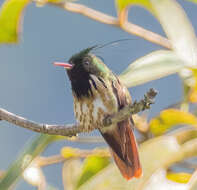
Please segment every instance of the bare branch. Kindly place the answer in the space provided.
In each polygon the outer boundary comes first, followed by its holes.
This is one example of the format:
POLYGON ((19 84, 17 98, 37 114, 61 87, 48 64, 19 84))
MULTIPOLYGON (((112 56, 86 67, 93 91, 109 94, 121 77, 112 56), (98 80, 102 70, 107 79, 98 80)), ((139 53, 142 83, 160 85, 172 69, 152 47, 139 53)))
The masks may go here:
POLYGON ((81 128, 77 125, 72 124, 64 125, 54 125, 42 124, 34 122, 35 121, 28 120, 22 117, 7 111, 7 110, 1 108, 0 111, 0 119, 24 128, 31 130, 35 132, 43 133, 53 135, 71 136, 75 136, 76 134, 81 132, 81 128))
POLYGON ((55 155, 47 157, 37 157, 34 161, 38 166, 43 167, 54 164, 60 163, 65 161, 69 159, 76 158, 85 158, 89 156, 96 156, 107 157, 111 157, 111 155, 108 149, 98 148, 92 150, 88 150, 80 149, 69 147, 65 147, 61 150, 64 150, 61 152, 67 151, 65 149, 69 149, 69 156, 66 156, 66 153, 63 153, 63 155, 55 155), (72 150, 72 156, 70 153, 72 150))
POLYGON ((34 161, 38 166, 42 167, 54 164, 60 163, 65 161, 67 159, 65 158, 61 155, 52 155, 54 156, 44 157, 37 157, 34 161))
MULTIPOLYGON (((36 122, 29 120, 7 111, 7 110, 1 108, 0 111, 0 119, 19 126, 36 132, 48 134, 50 135, 54 135, 69 136, 69 137, 74 136, 80 133, 84 132, 84 127, 76 124, 60 125, 52 125, 36 123, 36 122)), ((135 101, 134 103, 130 105, 125 107, 115 114, 113 115, 108 116, 104 119, 103 124, 105 128, 113 123, 116 123, 121 121, 125 119, 131 115, 131 114, 135 114, 146 109, 149 109, 151 104, 155 103, 154 102, 153 100, 157 93, 154 89, 150 89, 144 96, 144 99, 138 102, 135 101)))
POLYGON ((74 136, 68 140, 70 141, 80 143, 103 143, 104 141, 104 139, 100 136, 74 136))
POLYGON ((113 115, 106 117, 103 122, 104 126, 108 126, 112 124, 113 123, 117 123, 125 119, 131 115, 131 114, 135 114, 146 109, 150 109, 150 105, 154 103, 154 99, 157 94, 157 92, 153 89, 152 88, 144 95, 144 99, 143 99, 138 102, 135 101, 133 104, 126 106, 118 112, 113 115))
MULTIPOLYGON (((163 37, 160 35, 151 31, 145 29, 139 26, 134 24, 127 21, 126 20, 124 24, 121 24, 119 19, 103 13, 99 11, 92 9, 84 5, 68 2, 48 2, 48 4, 56 6, 64 9, 68 11, 80 14, 85 16, 89 18, 105 24, 112 25, 120 28, 129 33, 140 37, 146 40, 164 47, 168 49, 171 49, 172 47, 170 42, 167 38, 163 37)), ((35 2, 38 0, 34 0, 35 2)))

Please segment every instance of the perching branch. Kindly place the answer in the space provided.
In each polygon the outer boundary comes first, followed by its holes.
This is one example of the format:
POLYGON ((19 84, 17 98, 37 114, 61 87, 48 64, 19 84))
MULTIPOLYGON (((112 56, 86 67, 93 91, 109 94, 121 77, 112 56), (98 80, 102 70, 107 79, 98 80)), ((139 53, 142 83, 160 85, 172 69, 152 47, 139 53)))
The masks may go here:
POLYGON ((80 127, 77 125, 72 124, 70 125, 52 125, 37 123, 33 121, 29 120, 26 119, 22 117, 7 111, 7 110, 1 108, 0 111, 0 119, 24 128, 31 130, 35 132, 43 133, 53 135, 72 136, 74 136, 82 131, 80 127))
POLYGON ((135 114, 146 109, 150 109, 150 105, 154 103, 154 99, 157 94, 157 92, 152 88, 144 95, 144 99, 143 99, 138 102, 135 101, 133 104, 126 106, 118 112, 116 114, 106 117, 103 122, 104 126, 108 126, 112 124, 113 123, 117 123, 125 119, 131 115, 131 114, 135 114))
MULTIPOLYGON (((171 49, 172 47, 169 40, 156 33, 153 32, 145 29, 139 26, 129 22, 126 19, 124 23, 125 24, 121 24, 120 19, 111 16, 103 13, 99 11, 92 9, 84 5, 79 4, 75 3, 67 2, 52 2, 54 1, 48 2, 46 0, 46 3, 62 8, 68 11, 80 14, 85 16, 89 18, 105 24, 112 25, 120 28, 129 33, 140 37, 146 40, 164 47, 168 49, 171 49)), ((39 0, 33 0, 36 2, 39 0)))
MULTIPOLYGON (((58 125, 54 125, 42 124, 34 122, 35 121, 28 120, 24 118, 7 111, 6 110, 1 108, 0 111, 0 120, 3 120, 16 125, 36 132, 43 133, 51 135, 72 136, 74 136, 80 133, 84 132, 84 127, 76 124, 58 125)), ((113 115, 108 116, 104 119, 103 124, 106 127, 112 124, 112 123, 116 123, 121 121, 125 119, 131 115, 131 114, 135 114, 146 109, 150 109, 150 105, 154 103, 154 99, 157 93, 154 89, 150 89, 144 96, 144 97, 145 98, 138 102, 135 101, 134 103, 130 105, 125 107, 121 110, 115 114, 113 115)))

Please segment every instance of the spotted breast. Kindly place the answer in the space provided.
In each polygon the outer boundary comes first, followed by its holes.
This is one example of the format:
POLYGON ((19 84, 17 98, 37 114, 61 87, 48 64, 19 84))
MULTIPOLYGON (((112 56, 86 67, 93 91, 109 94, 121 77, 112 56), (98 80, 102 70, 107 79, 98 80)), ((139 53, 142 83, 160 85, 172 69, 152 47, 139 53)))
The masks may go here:
POLYGON ((73 93, 74 101, 74 110, 75 116, 79 124, 84 127, 84 132, 88 132, 102 125, 103 120, 106 115, 112 114, 118 111, 118 106, 116 98, 113 93, 108 93, 113 91, 108 89, 111 88, 112 90, 112 80, 111 83, 104 83, 103 80, 92 75, 90 81, 92 93, 92 97, 90 98, 84 97, 80 97, 80 102, 74 94, 73 93))

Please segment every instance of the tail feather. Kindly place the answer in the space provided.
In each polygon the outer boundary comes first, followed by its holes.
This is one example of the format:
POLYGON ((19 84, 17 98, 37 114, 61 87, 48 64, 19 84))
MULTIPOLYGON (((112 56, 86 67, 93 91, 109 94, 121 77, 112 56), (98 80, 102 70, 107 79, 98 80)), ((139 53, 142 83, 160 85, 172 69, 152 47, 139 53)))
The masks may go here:
POLYGON ((124 178, 128 180, 132 178, 133 177, 139 178, 142 174, 142 170, 140 164, 137 147, 136 141, 133 132, 132 125, 131 121, 128 119, 118 123, 116 127, 115 125, 114 128, 104 132, 100 131, 102 135, 110 147, 113 156, 116 164, 118 167, 124 178))

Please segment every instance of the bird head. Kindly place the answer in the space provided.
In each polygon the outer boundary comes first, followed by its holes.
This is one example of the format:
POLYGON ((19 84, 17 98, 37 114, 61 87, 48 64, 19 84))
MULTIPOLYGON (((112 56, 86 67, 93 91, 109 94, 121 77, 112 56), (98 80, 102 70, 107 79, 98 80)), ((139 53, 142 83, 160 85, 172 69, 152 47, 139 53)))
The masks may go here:
POLYGON ((65 68, 71 82, 72 88, 75 94, 79 97, 85 95, 85 96, 89 96, 91 91, 90 86, 91 88, 90 82, 92 81, 95 85, 94 77, 96 77, 100 79, 104 79, 110 72, 110 71, 100 58, 91 53, 91 49, 92 50, 97 46, 93 46, 85 49, 76 54, 71 57, 67 63, 59 62, 55 62, 54 65, 61 66, 65 68))

